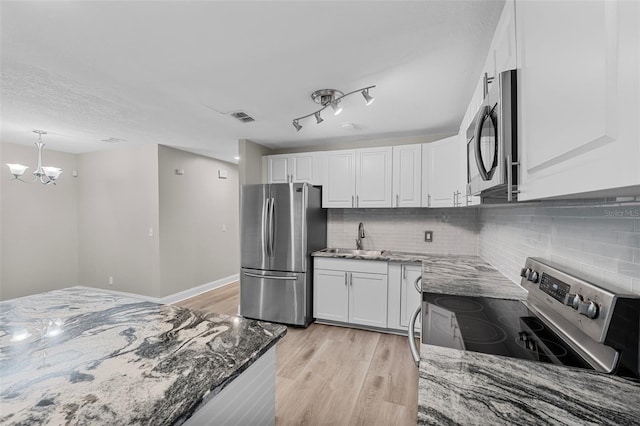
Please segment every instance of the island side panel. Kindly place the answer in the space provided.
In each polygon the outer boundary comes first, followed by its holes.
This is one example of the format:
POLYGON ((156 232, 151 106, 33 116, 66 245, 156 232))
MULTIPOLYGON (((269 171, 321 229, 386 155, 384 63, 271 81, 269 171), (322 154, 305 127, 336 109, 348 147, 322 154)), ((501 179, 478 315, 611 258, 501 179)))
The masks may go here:
POLYGON ((268 425, 275 425, 275 377, 276 359, 274 346, 236 378, 217 395, 200 407, 183 425, 188 426, 200 426, 205 424, 268 425))

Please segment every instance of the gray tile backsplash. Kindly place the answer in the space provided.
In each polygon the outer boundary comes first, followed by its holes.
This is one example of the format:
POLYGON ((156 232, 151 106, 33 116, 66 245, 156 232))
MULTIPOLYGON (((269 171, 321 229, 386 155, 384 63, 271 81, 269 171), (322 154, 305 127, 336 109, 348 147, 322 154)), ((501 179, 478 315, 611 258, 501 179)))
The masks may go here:
POLYGON ((435 209, 409 208, 399 209, 328 209, 328 243, 329 247, 355 248, 358 225, 362 221, 365 231, 363 242, 363 249, 391 250, 420 253, 477 255, 478 251, 478 208, 441 208, 435 209), (424 232, 427 230, 433 231, 433 243, 424 242, 424 232))
POLYGON ((365 249, 393 250, 419 253, 480 255, 514 282, 520 282, 519 272, 527 257, 534 256, 546 258, 581 271, 594 282, 616 289, 640 294, 640 204, 603 205, 581 201, 561 202, 556 201, 503 206, 484 206, 479 208, 335 209, 328 210, 328 243, 329 247, 354 248, 359 222, 363 222, 366 236, 363 243, 365 249), (423 242, 426 229, 434 232, 433 243, 423 242))
POLYGON ((633 293, 640 294, 640 218, 640 204, 563 206, 556 203, 549 204, 484 207, 479 210, 479 255, 514 281, 519 281, 519 271, 527 256, 537 256, 549 259, 581 271, 590 279, 605 286, 633 293))

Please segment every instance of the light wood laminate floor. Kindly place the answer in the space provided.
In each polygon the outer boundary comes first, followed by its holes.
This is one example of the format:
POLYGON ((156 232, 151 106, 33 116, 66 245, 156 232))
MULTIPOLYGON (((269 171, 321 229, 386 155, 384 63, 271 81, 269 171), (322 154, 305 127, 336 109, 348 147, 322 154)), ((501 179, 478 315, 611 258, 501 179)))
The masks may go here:
MULTIPOLYGON (((287 334, 276 346, 277 363, 276 380, 276 425, 415 425, 417 413, 417 392, 418 370, 413 363, 407 344, 406 337, 314 323, 305 329, 289 327, 287 334)), ((178 305, 194 309, 231 315, 237 314, 239 302, 239 283, 234 283, 180 302, 178 305)))

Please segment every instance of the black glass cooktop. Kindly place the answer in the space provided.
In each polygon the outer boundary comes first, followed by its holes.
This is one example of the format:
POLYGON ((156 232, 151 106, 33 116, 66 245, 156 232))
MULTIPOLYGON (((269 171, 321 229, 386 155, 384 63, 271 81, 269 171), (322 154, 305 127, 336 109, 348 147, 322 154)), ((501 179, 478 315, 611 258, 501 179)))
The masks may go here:
POLYGON ((423 343, 496 355, 588 369, 594 369, 585 361, 520 301, 475 297, 457 296, 429 293, 423 293, 423 302, 422 335, 423 343))

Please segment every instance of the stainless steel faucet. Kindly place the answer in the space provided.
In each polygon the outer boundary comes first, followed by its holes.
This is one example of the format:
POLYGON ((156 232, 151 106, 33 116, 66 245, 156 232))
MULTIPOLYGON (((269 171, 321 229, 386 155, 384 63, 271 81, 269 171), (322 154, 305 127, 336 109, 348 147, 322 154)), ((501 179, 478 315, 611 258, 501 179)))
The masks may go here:
POLYGON ((366 237, 365 236, 364 230, 364 226, 362 222, 360 222, 358 228, 358 236, 356 239, 356 249, 358 250, 363 250, 362 239, 366 237))

